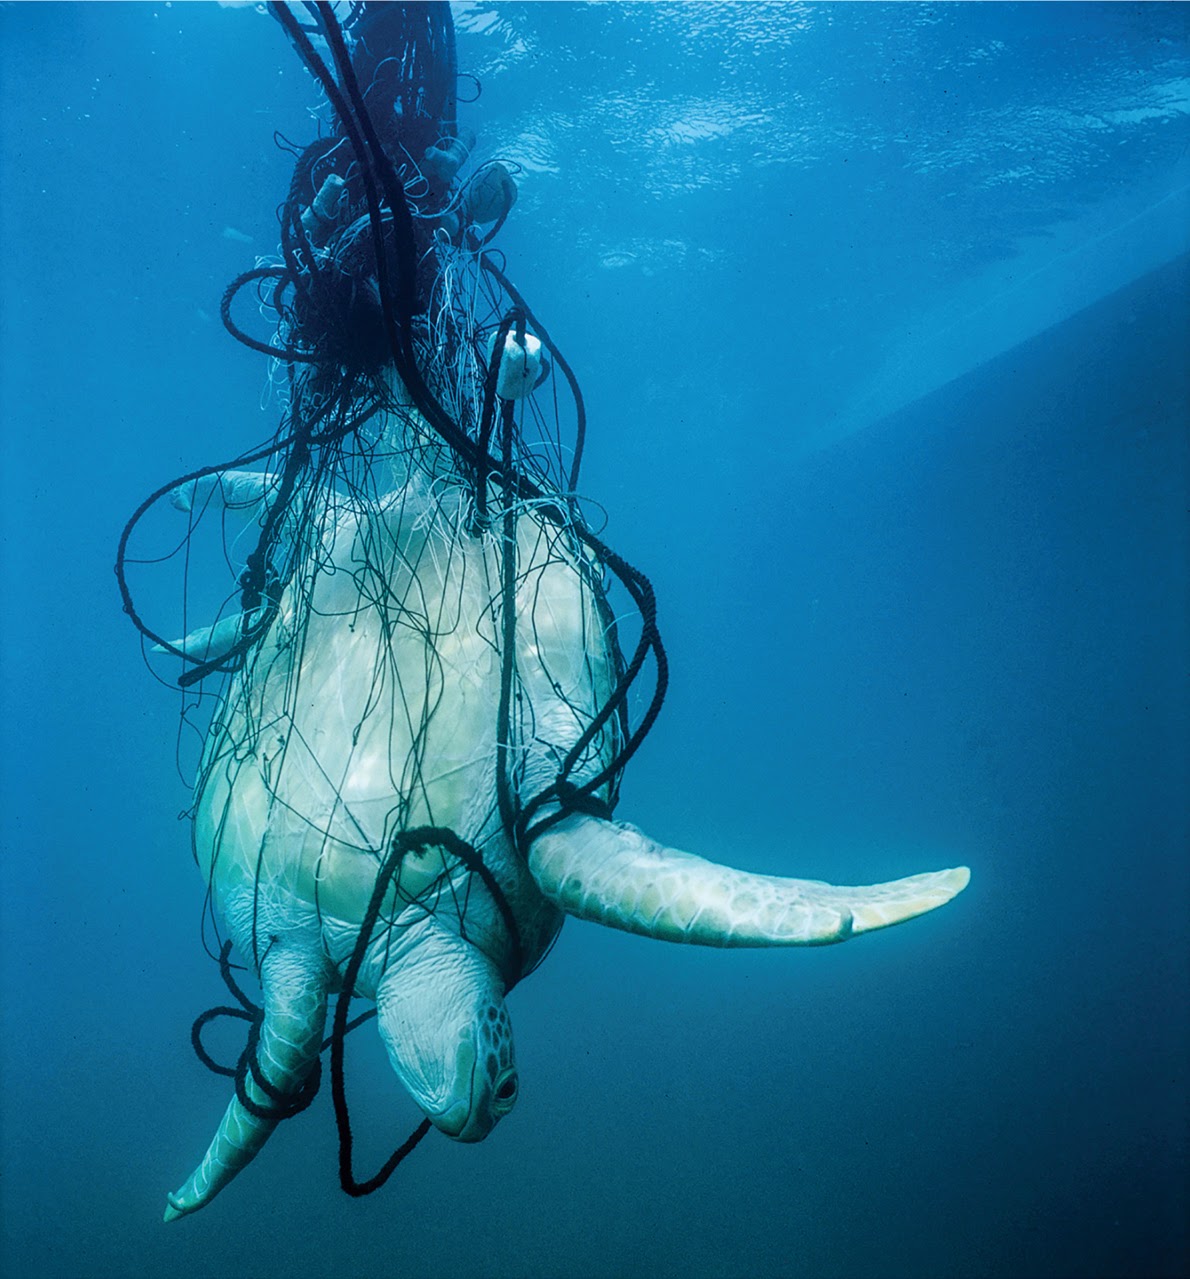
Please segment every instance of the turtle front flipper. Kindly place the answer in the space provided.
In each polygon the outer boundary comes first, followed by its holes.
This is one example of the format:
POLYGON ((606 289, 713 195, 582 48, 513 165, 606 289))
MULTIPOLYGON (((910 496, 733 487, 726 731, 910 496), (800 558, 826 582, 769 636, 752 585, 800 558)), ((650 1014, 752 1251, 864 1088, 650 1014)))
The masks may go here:
POLYGON ((656 843, 631 826, 577 813, 554 825, 534 841, 529 852, 529 867, 542 892, 568 914, 656 939, 723 947, 750 947, 829 944, 913 918, 947 903, 967 885, 970 871, 965 867, 921 874, 880 885, 842 888, 816 881, 781 878, 738 871, 656 843))
POLYGON ((321 952, 304 954, 275 941, 262 963, 263 1018, 255 1051, 255 1069, 247 1070, 243 1087, 252 1107, 245 1106, 237 1093, 228 1105, 218 1130, 198 1168, 178 1191, 169 1194, 164 1219, 167 1223, 204 1207, 255 1157, 282 1118, 289 1114, 320 1053, 327 1008, 327 973, 321 952))

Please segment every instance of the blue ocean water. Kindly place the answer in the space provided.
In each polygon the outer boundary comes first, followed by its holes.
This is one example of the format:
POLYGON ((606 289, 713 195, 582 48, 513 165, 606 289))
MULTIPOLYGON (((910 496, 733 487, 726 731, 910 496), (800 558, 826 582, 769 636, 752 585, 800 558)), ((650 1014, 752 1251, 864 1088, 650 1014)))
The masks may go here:
MULTIPOLYGON (((272 433, 263 360, 230 341, 217 320, 222 288, 273 246, 292 161, 272 138, 311 139, 317 96, 274 21, 254 7, 158 4, 0 7, 2 772, 0 1270, 11 1276, 1154 1276, 1187 1272, 1189 707, 1187 692, 1190 8, 1173 5, 455 5, 460 63, 483 87, 464 115, 483 151, 517 163, 520 197, 500 240, 510 272, 578 371, 591 419, 584 489, 607 509, 609 539, 653 578, 674 676, 663 716, 628 774, 620 814, 670 844, 765 872, 861 883, 965 861, 973 883, 951 907, 905 927, 825 950, 726 953, 665 946, 571 921, 549 961, 511 997, 522 1079, 518 1109, 476 1148, 430 1137, 383 1192, 358 1202, 339 1193, 329 1098, 283 1126, 251 1168, 204 1212, 165 1228, 160 1211, 206 1146, 228 1091, 190 1053, 191 1019, 224 995, 199 940, 203 884, 190 859, 177 751, 179 699, 147 672, 110 572, 123 521, 158 484, 272 433)), ((350 1078, 364 1161, 378 1163, 416 1121, 370 1033, 359 1033, 350 1078)))

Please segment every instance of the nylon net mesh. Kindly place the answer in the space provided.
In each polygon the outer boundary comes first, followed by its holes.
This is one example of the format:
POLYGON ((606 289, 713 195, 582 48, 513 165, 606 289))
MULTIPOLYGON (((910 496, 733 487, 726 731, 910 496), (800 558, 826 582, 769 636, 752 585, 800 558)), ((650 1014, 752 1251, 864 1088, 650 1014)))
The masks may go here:
MULTIPOLYGON (((508 165, 474 163, 454 117, 454 46, 447 5, 353 7, 353 74, 319 75, 334 117, 327 133, 299 152, 281 220, 280 252, 234 281, 223 301, 223 320, 234 335, 270 357, 283 411, 274 437, 228 461, 200 468, 153 493, 124 530, 117 569, 127 611, 159 653, 156 668, 181 662, 183 743, 199 745, 193 811, 195 856, 208 878, 208 902, 249 901, 252 963, 268 943, 271 902, 284 894, 313 902, 331 955, 351 954, 376 873, 402 831, 449 827, 474 857, 430 843, 403 851, 378 924, 382 945, 398 945, 401 930, 428 913, 443 918, 505 968, 510 986, 545 953, 560 917, 527 897, 521 864, 534 833, 577 807, 611 812, 623 764, 646 732, 663 694, 665 671, 648 582, 594 534, 576 497, 585 424, 582 397, 567 364, 507 277, 489 245, 516 196, 508 165), (129 576, 152 565, 182 578, 182 627, 154 629, 134 605, 129 576), (631 688, 651 655, 659 678, 633 729, 631 688), (636 636, 625 661, 608 590, 613 578, 636 636), (266 340, 245 333, 250 295, 274 325, 266 340), (158 513, 169 505, 186 514, 186 531, 171 543, 158 513)), ((330 64, 300 29, 288 32, 312 71, 330 64)), ((348 44, 337 30, 320 34, 340 60, 348 44)), ((206 913, 220 948, 220 919, 206 913)))

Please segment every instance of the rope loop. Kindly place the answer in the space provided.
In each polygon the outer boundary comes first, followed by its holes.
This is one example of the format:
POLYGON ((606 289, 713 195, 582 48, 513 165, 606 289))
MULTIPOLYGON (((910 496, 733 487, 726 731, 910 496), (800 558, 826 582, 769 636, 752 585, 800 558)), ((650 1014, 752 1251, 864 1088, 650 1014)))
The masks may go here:
POLYGON ((321 1060, 317 1057, 312 1068, 297 1090, 288 1093, 275 1087, 264 1075, 259 1063, 258 1051, 260 1035, 264 1019, 264 1010, 247 997, 234 978, 230 962, 232 941, 225 941, 219 955, 220 972, 224 982, 238 1003, 239 1007, 219 1006, 205 1010, 192 1024, 191 1043, 200 1061, 212 1072, 235 1080, 236 1095, 243 1107, 256 1118, 282 1120, 302 1112, 313 1102, 321 1083, 321 1060), (206 1026, 224 1017, 247 1022, 249 1026, 246 1044, 234 1068, 217 1063, 202 1042, 202 1032, 206 1026), (275 1104, 271 1107, 263 1107, 248 1095, 246 1084, 249 1073, 258 1086, 275 1104))

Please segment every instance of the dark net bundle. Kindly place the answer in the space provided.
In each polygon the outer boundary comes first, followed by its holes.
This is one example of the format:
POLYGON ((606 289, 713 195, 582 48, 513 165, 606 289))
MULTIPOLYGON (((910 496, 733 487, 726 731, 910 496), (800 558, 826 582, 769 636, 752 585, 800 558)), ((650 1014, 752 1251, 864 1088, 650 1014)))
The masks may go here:
MULTIPOLYGON (((245 842, 233 785, 249 761, 262 778, 270 828, 310 858, 328 916, 335 916, 334 885, 361 865, 374 887, 344 975, 331 1059, 338 1073, 354 975, 369 943, 410 907, 456 915, 460 936, 477 942, 495 918, 508 935, 505 969, 509 987, 543 954, 549 939, 521 937, 514 908, 485 859, 485 842, 506 836, 521 853, 542 829, 576 809, 611 813, 622 770, 658 713, 667 675, 649 582, 591 531, 576 499, 585 425, 582 397, 568 364, 487 248, 516 198, 507 166, 475 163, 457 120, 454 36, 449 4, 269 6, 327 98, 333 126, 299 153, 280 217, 280 254, 234 280, 222 302, 224 325, 280 369, 285 409, 276 437, 230 461, 201 468, 157 490, 132 517, 120 542, 117 573, 126 609, 146 638, 181 661, 186 719, 205 743, 198 768, 195 855, 212 881, 228 841, 245 842), (156 633, 134 607, 127 570, 160 558, 185 564, 215 543, 233 574, 223 598, 187 599, 182 639, 156 633), (167 557, 135 556, 129 547, 143 518, 166 499, 189 514, 188 530, 167 557), (558 734, 531 717, 532 688, 549 686, 571 716, 566 752, 541 748, 558 734), (580 582, 568 646, 537 630, 554 606, 554 582, 580 582), (611 585, 626 595, 640 634, 625 656, 607 597, 611 585), (634 726, 628 709, 635 682, 651 658, 657 681, 634 726), (491 732, 450 734, 449 718, 481 708, 491 732), (275 320, 267 340, 250 335, 251 300, 275 320), (470 840, 443 826, 442 811, 468 809, 470 840)), ((220 1011, 259 1024, 259 1011, 238 989, 212 912, 223 973, 240 1007, 220 1011)), ((255 870, 262 892, 274 874, 263 849, 255 870)), ((270 943, 253 925, 253 968, 270 943)), ((288 1114, 310 1101, 308 1097, 278 1100, 288 1114)), ((237 1077, 253 1067, 251 1037, 237 1077)))

